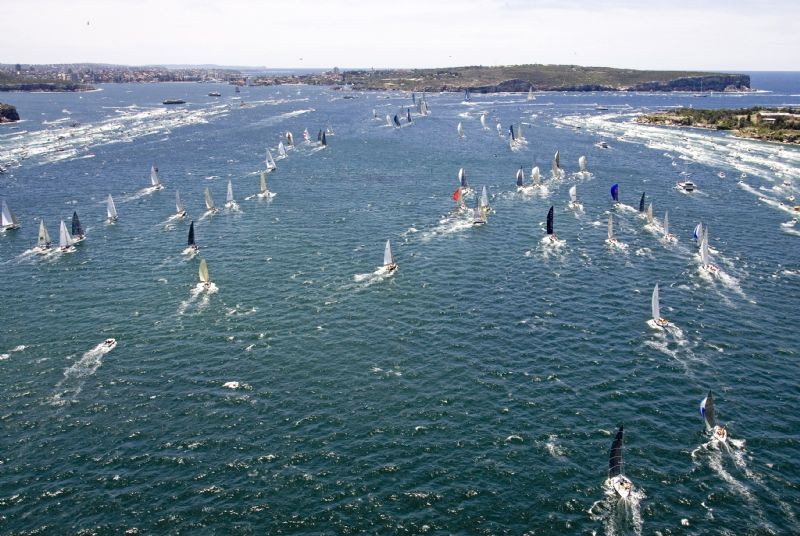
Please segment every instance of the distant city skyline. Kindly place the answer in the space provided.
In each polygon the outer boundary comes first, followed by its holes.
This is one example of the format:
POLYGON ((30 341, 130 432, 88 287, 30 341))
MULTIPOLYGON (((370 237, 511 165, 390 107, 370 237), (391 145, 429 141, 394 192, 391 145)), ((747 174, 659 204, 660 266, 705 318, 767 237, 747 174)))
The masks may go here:
POLYGON ((301 3, 248 0, 221 2, 194 0, 129 2, 121 0, 29 0, 13 1, 4 7, 5 28, 0 34, 0 63, 104 63, 130 65, 200 64, 264 66, 270 68, 436 67, 541 63, 666 70, 710 70, 743 71, 800 69, 794 56, 800 48, 800 37, 789 22, 800 18, 800 2, 769 0, 757 4, 720 0, 641 3, 630 0, 610 0, 605 2, 496 0, 383 1, 343 0, 301 3))

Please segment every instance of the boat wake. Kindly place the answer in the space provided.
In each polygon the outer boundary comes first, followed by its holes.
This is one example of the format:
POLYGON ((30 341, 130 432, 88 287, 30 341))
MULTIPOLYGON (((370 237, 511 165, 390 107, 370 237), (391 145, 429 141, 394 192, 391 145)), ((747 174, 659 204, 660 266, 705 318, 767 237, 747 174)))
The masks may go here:
POLYGON ((182 301, 177 311, 177 315, 183 315, 189 308, 194 307, 199 311, 205 308, 209 304, 210 296, 218 291, 218 287, 212 282, 206 287, 204 283, 199 283, 191 290, 190 297, 186 300, 182 301))
POLYGON ((636 486, 626 498, 620 498, 608 480, 603 485, 604 498, 595 502, 587 512, 592 520, 602 522, 605 536, 615 536, 627 533, 632 529, 637 536, 641 536, 643 528, 643 520, 641 512, 641 501, 646 498, 644 491, 636 486))
POLYGON ((397 271, 387 272, 384 267, 380 267, 371 273, 353 274, 353 281, 356 285, 357 288, 367 288, 373 284, 378 283, 393 276, 397 271))
MULTIPOLYGON (((120 202, 128 202, 133 201, 152 194, 158 191, 163 189, 163 187, 151 186, 150 187, 146 187, 134 193, 120 198, 120 202)), ((105 204, 105 201, 102 202, 105 204)))
POLYGON ((63 374, 63 377, 55 386, 53 395, 49 399, 50 403, 61 407, 69 402, 74 402, 82 390, 87 377, 93 375, 99 368, 102 364, 102 360, 103 356, 112 350, 116 345, 109 347, 104 343, 100 343, 92 349, 84 353, 81 359, 66 369, 63 374))
POLYGON ((443 236, 463 231, 473 227, 472 221, 459 211, 450 214, 439 220, 438 225, 429 231, 423 231, 420 236, 422 241, 428 241, 439 236, 443 236))

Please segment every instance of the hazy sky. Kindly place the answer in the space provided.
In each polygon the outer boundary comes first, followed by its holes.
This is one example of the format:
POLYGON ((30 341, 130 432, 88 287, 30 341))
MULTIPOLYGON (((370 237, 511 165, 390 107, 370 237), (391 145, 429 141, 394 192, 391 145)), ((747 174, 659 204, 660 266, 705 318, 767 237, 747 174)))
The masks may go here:
POLYGON ((96 62, 124 64, 213 64, 279 67, 419 67, 537 63, 556 63, 654 69, 800 70, 800 30, 800 0, 767 0, 759 2, 732 0, 675 0, 671 1, 613 0, 592 2, 572 0, 326 0, 137 0, 1 0, 4 24, 0 36, 0 63, 51 63, 96 62))

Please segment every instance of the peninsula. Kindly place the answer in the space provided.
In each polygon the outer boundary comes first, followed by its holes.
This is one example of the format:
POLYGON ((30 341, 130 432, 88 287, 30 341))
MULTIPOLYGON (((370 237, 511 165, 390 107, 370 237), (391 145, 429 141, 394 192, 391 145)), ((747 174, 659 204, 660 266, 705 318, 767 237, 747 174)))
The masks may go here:
POLYGON ((745 109, 704 109, 682 108, 639 116, 635 119, 638 123, 671 126, 704 128, 718 130, 729 130, 739 137, 786 143, 800 144, 800 108, 774 108, 754 107, 745 109))
POLYGON ((342 82, 360 90, 451 91, 469 90, 474 93, 511 92, 526 92, 531 88, 536 91, 747 91, 751 88, 749 75, 684 71, 651 71, 569 65, 530 64, 506 66, 473 66, 430 69, 344 71, 341 75, 342 82))

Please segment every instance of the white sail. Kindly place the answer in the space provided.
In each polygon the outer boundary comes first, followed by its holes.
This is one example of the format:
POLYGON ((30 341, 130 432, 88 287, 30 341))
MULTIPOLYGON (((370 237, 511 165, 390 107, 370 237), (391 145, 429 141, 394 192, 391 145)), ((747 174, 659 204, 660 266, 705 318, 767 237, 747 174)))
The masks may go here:
POLYGON ((260 172, 260 189, 261 193, 264 193, 268 191, 267 187, 265 175, 265 172, 261 171, 263 172, 260 172))
POLYGON ((113 199, 110 193, 107 199, 107 216, 108 220, 117 220, 117 213, 113 199))
POLYGON ((60 226, 60 230, 59 245, 61 249, 67 248, 73 245, 73 240, 70 233, 67 229, 65 222, 61 219, 60 226))
POLYGON ((569 193, 570 199, 572 203, 577 203, 576 186, 574 185, 569 189, 569 193))
POLYGON ((388 113, 386 116, 386 122, 389 127, 393 127, 394 125, 394 124, 390 115, 388 113))
POLYGON ((664 222, 663 221, 664 235, 665 237, 669 235, 669 226, 668 211, 665 211, 664 222))
POLYGON ((18 226, 18 223, 13 213, 8 206, 4 198, 2 201, 2 209, 0 212, 0 228, 14 228, 18 226))
POLYGON ((586 157, 584 156, 580 156, 579 159, 579 168, 581 172, 586 172, 586 157))
POLYGON ((156 187, 161 185, 159 177, 157 168, 155 166, 151 166, 150 175, 151 185, 155 187, 156 187))
POLYGON ((647 213, 647 220, 649 224, 650 224, 654 223, 653 208, 652 202, 648 204, 647 213))
POLYGON ((551 163, 551 168, 553 176, 555 177, 559 176, 560 172, 560 155, 558 149, 555 153, 551 163))
POLYGON ((607 231, 608 239, 610 240, 614 238, 613 225, 613 215, 609 214, 608 223, 608 227, 607 231))
POLYGON ((534 185, 538 185, 540 182, 540 171, 537 165, 532 168, 531 175, 531 177, 533 181, 534 185))
POLYGON ((486 114, 484 113, 480 115, 480 121, 482 126, 486 131, 488 128, 488 127, 486 123, 486 114))
POLYGON ((284 146, 283 142, 279 142, 278 148, 279 156, 284 157, 286 156, 286 150, 284 146))
POLYGON ((461 122, 459 122, 457 126, 457 131, 459 138, 463 138, 464 137, 464 133, 463 128, 461 122))
POLYGON ((523 132, 522 126, 522 122, 519 123, 517 134, 517 139, 522 140, 526 139, 525 138, 523 132))
POLYGON ((199 278, 202 283, 206 283, 210 282, 209 274, 206 260, 202 259, 200 263, 199 270, 199 278))
POLYGON ((178 214, 185 212, 185 208, 181 200, 180 196, 179 191, 176 190, 176 210, 178 214))
POLYGON ((458 180, 460 185, 464 186, 465 184, 465 172, 463 168, 460 168, 458 174, 458 180))
POLYGON ((480 200, 480 204, 481 208, 488 207, 489 205, 488 193, 485 184, 482 189, 481 197, 480 200))
POLYGON ((701 261, 703 266, 710 266, 710 259, 708 241, 708 231, 707 227, 703 229, 703 233, 700 238, 701 242, 701 246, 700 250, 701 254, 701 261))
POLYGON ((51 241, 43 220, 40 220, 40 225, 38 235, 37 243, 37 247, 42 248, 46 248, 50 246, 51 241))
POLYGON ((214 205, 212 197, 210 191, 208 187, 206 187, 204 191, 204 194, 205 202, 207 210, 211 210, 215 208, 214 205))
POLYGON ((528 101, 532 101, 535 100, 535 95, 534 97, 532 86, 530 86, 529 89, 528 96, 527 94, 527 99, 528 101))
POLYGON ((652 315, 653 320, 657 323, 661 318, 660 314, 659 297, 659 288, 657 283, 653 290, 652 297, 651 301, 652 315))
POLYGON ((269 170, 273 170, 277 167, 275 162, 269 149, 267 149, 266 164, 266 169, 269 170))
POLYGON ((496 129, 499 135, 500 134, 502 137, 502 127, 500 123, 497 123, 496 125, 496 129))
POLYGON ((516 175, 516 179, 518 187, 519 187, 523 186, 524 170, 520 167, 517 172, 516 175))
POLYGON ((287 131, 286 134, 287 143, 289 147, 293 147, 294 146, 293 137, 292 133, 287 131))
POLYGON ((234 201, 232 186, 232 182, 229 180, 227 187, 227 190, 226 203, 229 204, 233 203, 234 201))
POLYGON ((388 239, 385 246, 384 255, 384 263, 383 261, 384 266, 389 265, 394 263, 394 261, 391 250, 390 242, 388 239))

